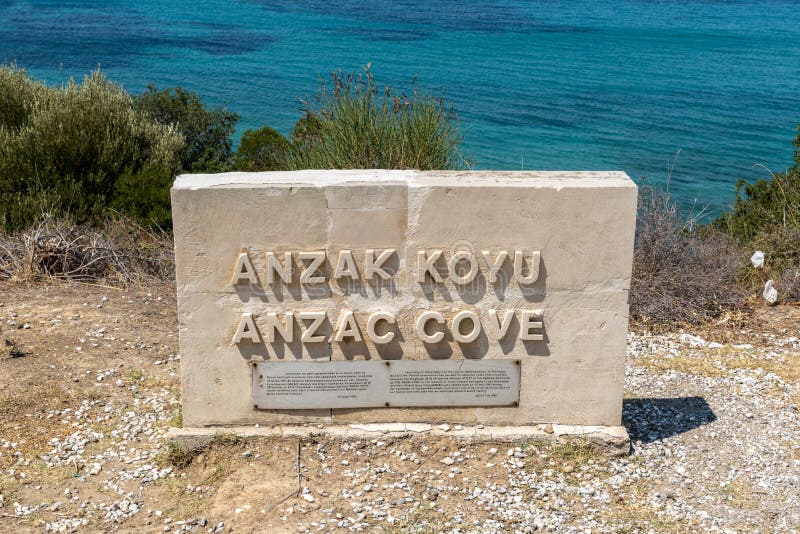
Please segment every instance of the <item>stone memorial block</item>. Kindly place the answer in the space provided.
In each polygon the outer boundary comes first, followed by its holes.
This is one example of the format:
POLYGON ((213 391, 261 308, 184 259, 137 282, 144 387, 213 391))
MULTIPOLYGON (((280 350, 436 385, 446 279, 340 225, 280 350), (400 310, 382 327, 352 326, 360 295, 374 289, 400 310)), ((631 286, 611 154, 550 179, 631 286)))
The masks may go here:
POLYGON ((569 425, 621 425, 624 364, 637 189, 622 172, 440 172, 364 170, 354 171, 305 171, 178 176, 172 191, 181 353, 183 420, 186 427, 287 423, 452 422, 510 425, 553 423, 569 425))

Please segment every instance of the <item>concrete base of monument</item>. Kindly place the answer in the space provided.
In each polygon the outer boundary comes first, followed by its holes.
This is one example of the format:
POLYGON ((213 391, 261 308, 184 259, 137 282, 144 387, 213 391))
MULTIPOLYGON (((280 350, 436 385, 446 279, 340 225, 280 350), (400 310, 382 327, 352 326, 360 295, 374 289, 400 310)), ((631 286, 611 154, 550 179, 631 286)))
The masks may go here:
POLYGON ((324 436, 335 439, 396 438, 433 436, 445 437, 474 442, 508 442, 527 441, 549 443, 572 441, 585 441, 593 444, 604 454, 622 456, 630 453, 630 439, 625 426, 585 426, 550 424, 543 424, 528 426, 502 426, 413 423, 373 423, 331 426, 311 425, 240 426, 179 428, 169 428, 167 439, 179 442, 188 448, 202 447, 213 441, 216 436, 233 434, 243 438, 267 437, 272 438, 289 437, 324 436))

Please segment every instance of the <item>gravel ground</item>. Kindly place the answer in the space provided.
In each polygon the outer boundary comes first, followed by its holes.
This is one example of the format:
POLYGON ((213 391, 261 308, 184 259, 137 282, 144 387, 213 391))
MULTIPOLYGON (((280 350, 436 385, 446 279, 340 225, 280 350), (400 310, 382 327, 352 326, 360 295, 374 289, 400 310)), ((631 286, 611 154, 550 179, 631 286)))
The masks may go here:
POLYGON ((689 333, 629 335, 624 421, 633 439, 631 456, 607 458, 585 443, 471 443, 424 435, 406 439, 337 440, 314 435, 310 426, 309 437, 241 440, 221 434, 206 450, 187 451, 165 442, 165 429, 180 422, 177 341, 172 288, 120 291, 93 286, 1 287, 0 333, 5 342, 0 371, 0 532, 146 531, 153 532, 315 532, 330 531, 437 532, 698 532, 800 532, 800 340, 796 337, 800 316, 797 309, 773 309, 771 322, 753 331, 727 331, 718 344, 689 333))

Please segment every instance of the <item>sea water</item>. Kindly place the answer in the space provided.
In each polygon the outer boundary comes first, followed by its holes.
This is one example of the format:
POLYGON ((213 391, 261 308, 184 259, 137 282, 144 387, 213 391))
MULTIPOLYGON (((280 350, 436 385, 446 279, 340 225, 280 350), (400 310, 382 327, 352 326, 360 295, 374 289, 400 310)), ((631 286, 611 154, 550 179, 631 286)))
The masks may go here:
POLYGON ((636 179, 646 176, 663 186, 669 177, 670 191, 686 208, 720 210, 731 204, 736 180, 763 178, 792 164, 793 141, 800 118, 800 3, 796 0, 547 0, 530 1, 452 0, 409 1, 297 0, 196 1, 102 0, 94 2, 30 0, 0 0, 0 61, 14 61, 48 83, 58 83, 98 68, 136 94, 152 83, 159 87, 182 86, 200 93, 210 104, 223 105, 241 115, 238 132, 268 124, 288 135, 297 118, 301 101, 335 70, 355 71, 368 64, 380 84, 441 94, 458 109, 465 141, 464 152, 478 169, 623 169, 636 179))

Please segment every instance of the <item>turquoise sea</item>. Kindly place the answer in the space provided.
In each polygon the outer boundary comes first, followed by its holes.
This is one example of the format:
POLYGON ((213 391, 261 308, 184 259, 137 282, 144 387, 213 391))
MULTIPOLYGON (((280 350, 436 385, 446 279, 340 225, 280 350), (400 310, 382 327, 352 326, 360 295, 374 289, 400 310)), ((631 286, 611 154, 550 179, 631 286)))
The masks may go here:
POLYGON ((535 0, 531 1, 453 0, 408 1, 296 0, 185 1, 125 0, 80 1, 0 0, 0 61, 15 61, 38 77, 54 84, 99 67, 134 93, 152 83, 162 87, 180 85, 199 92, 212 104, 223 104, 241 114, 240 130, 269 124, 287 134, 298 117, 297 107, 333 69, 354 70, 369 63, 381 84, 443 91, 462 119, 467 152, 481 169, 619 169, 665 183, 668 165, 679 151, 669 189, 688 207, 708 205, 715 211, 731 203, 737 178, 753 180, 791 165, 796 126, 800 123, 800 3, 796 0, 535 0))

